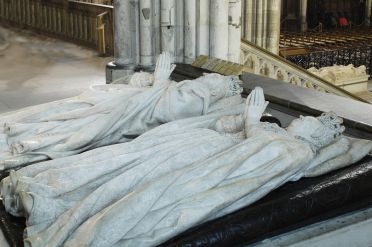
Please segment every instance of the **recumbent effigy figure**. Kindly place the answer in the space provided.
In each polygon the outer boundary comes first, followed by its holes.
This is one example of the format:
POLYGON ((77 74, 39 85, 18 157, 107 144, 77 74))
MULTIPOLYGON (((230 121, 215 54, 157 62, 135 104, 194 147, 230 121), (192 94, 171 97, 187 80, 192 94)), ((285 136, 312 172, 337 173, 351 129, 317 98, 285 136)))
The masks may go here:
POLYGON ((136 136, 164 123, 188 117, 205 115, 219 109, 228 108, 242 102, 240 94, 242 90, 237 77, 214 74, 208 74, 195 80, 188 80, 177 83, 168 79, 176 66, 170 64, 170 54, 165 53, 160 55, 154 75, 144 72, 136 73, 130 78, 129 85, 110 85, 94 86, 89 90, 76 97, 64 100, 26 108, 21 110, 0 115, 0 170, 8 169, 26 165, 33 162, 73 155, 91 149, 107 145, 130 141, 136 136))
POLYGON ((271 191, 288 181, 293 181, 305 176, 319 175, 355 162, 370 152, 372 148, 371 141, 349 139, 342 135, 343 130, 342 120, 332 113, 326 113, 319 117, 302 117, 293 121, 287 129, 282 129, 277 124, 260 123, 261 116, 267 105, 261 88, 255 88, 248 97, 246 103, 227 111, 222 111, 206 116, 194 117, 165 124, 147 132, 131 142, 104 147, 81 154, 31 165, 14 172, 1 183, 1 196, 8 212, 27 217, 27 227, 25 233, 25 246, 100 246, 155 246, 195 225, 211 220, 239 209, 256 201, 271 191))

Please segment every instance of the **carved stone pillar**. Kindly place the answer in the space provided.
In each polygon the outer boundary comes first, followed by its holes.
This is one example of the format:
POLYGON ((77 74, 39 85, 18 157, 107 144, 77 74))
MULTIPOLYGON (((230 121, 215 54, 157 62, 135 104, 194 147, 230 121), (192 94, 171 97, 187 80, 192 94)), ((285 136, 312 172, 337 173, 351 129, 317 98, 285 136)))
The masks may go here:
POLYGON ((230 0, 229 7, 229 40, 228 59, 229 61, 239 63, 240 61, 240 53, 241 31, 241 12, 242 14, 241 7, 241 0, 230 0))
POLYGON ((306 32, 308 27, 307 20, 307 7, 308 1, 306 0, 300 0, 300 12, 301 28, 301 32, 306 32))
POLYGON ((267 42, 266 49, 271 52, 278 55, 279 51, 280 30, 281 14, 281 0, 268 0, 268 13, 267 34, 267 39, 266 37, 267 42))
POLYGON ((244 25, 244 38, 249 41, 253 42, 254 40, 253 36, 254 31, 254 27, 253 23, 255 19, 255 13, 254 4, 254 0, 245 0, 244 10, 243 13, 245 22, 244 25))
POLYGON ((262 47, 266 49, 267 49, 268 24, 270 12, 270 10, 268 6, 268 0, 263 0, 262 17, 262 28, 263 32, 262 37, 262 47))
POLYGON ((371 20, 372 10, 372 0, 367 0, 366 3, 366 25, 368 26, 372 26, 371 20))
POLYGON ((221 59, 227 60, 228 56, 229 38, 228 14, 229 10, 229 0, 214 0, 210 2, 210 56, 221 59))
POLYGON ((106 66, 106 80, 108 84, 123 76, 128 75, 133 73, 135 66, 135 49, 136 51, 135 42, 136 30, 134 18, 134 7, 133 0, 128 0, 124 1, 120 0, 115 0, 114 3, 114 47, 114 61, 110 63, 106 66))
POLYGON ((197 55, 209 55, 210 39, 210 26, 209 28, 210 20, 210 1, 200 1, 200 8, 197 26, 197 55))
POLYGON ((177 57, 176 56, 176 35, 177 31, 176 16, 176 1, 174 0, 161 0, 161 43, 162 51, 166 51, 170 53, 173 58, 177 57))
POLYGON ((264 22, 263 21, 264 16, 263 13, 264 1, 266 0, 256 0, 257 5, 256 6, 256 27, 255 32, 256 30, 255 38, 255 42, 258 46, 263 47, 263 43, 262 42, 264 34, 263 25, 264 22))
POLYGON ((196 46, 197 39, 196 34, 197 36, 197 20, 196 16, 197 12, 196 0, 186 0, 184 5, 185 9, 184 34, 184 42, 185 46, 184 49, 185 62, 187 63, 191 63, 195 60, 196 56, 196 52, 197 44, 196 46))
POLYGON ((153 29, 154 31, 153 24, 153 20, 152 10, 153 8, 151 0, 139 0, 139 32, 140 32, 139 36, 140 44, 139 43, 140 66, 145 70, 149 68, 151 69, 154 65, 154 45, 153 38, 154 40, 153 29))

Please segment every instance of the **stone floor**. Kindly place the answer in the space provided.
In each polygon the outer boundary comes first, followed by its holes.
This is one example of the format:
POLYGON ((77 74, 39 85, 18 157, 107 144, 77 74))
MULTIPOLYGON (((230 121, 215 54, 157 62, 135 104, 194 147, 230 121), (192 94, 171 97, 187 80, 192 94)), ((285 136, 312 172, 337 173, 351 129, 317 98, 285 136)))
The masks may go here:
MULTIPOLYGON (((61 41, 17 30, 12 30, 6 29, 0 26, 0 113, 6 112, 24 107, 61 99, 77 95, 93 84, 105 84, 105 65, 113 58, 106 58, 98 57, 94 51, 61 41)), ((4 247, 8 246, 0 230, 0 246, 4 247)))
POLYGON ((77 95, 92 84, 105 84, 105 64, 113 58, 106 58, 98 57, 94 51, 61 41, 29 33, 6 29, 0 26, 0 113, 28 106, 52 101, 77 95))

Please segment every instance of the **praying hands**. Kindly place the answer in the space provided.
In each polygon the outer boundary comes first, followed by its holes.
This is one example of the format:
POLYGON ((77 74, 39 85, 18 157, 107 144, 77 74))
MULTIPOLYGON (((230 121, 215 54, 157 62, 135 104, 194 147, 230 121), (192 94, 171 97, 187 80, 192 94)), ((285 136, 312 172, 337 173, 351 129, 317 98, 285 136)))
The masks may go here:
POLYGON ((249 130, 251 126, 255 125, 259 123, 262 116, 269 103, 268 101, 265 101, 264 92, 263 94, 263 89, 259 87, 255 87, 257 88, 253 89, 247 98, 246 103, 245 112, 244 110, 245 128, 247 130, 249 130))
POLYGON ((161 85, 165 83, 169 80, 170 76, 175 68, 176 68, 176 65, 175 64, 171 64, 171 55, 167 52, 162 52, 164 53, 160 54, 156 64, 156 66, 154 74, 154 85, 161 85))

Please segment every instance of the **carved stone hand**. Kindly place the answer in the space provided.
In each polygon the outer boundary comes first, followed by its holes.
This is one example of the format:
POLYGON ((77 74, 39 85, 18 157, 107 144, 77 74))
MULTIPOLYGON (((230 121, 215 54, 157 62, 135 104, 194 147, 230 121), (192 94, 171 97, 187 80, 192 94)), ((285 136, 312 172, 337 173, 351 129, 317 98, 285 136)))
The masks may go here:
POLYGON ((154 85, 160 85, 167 82, 174 69, 176 68, 176 65, 172 64, 171 63, 171 58, 169 53, 167 52, 162 52, 164 53, 160 54, 156 64, 156 66, 154 74, 154 78, 155 80, 154 85))
POLYGON ((248 130, 250 126, 257 124, 260 122, 261 117, 269 103, 268 101, 265 101, 264 92, 263 94, 263 89, 259 87, 256 87, 248 96, 246 101, 246 105, 244 115, 246 132, 248 130))

